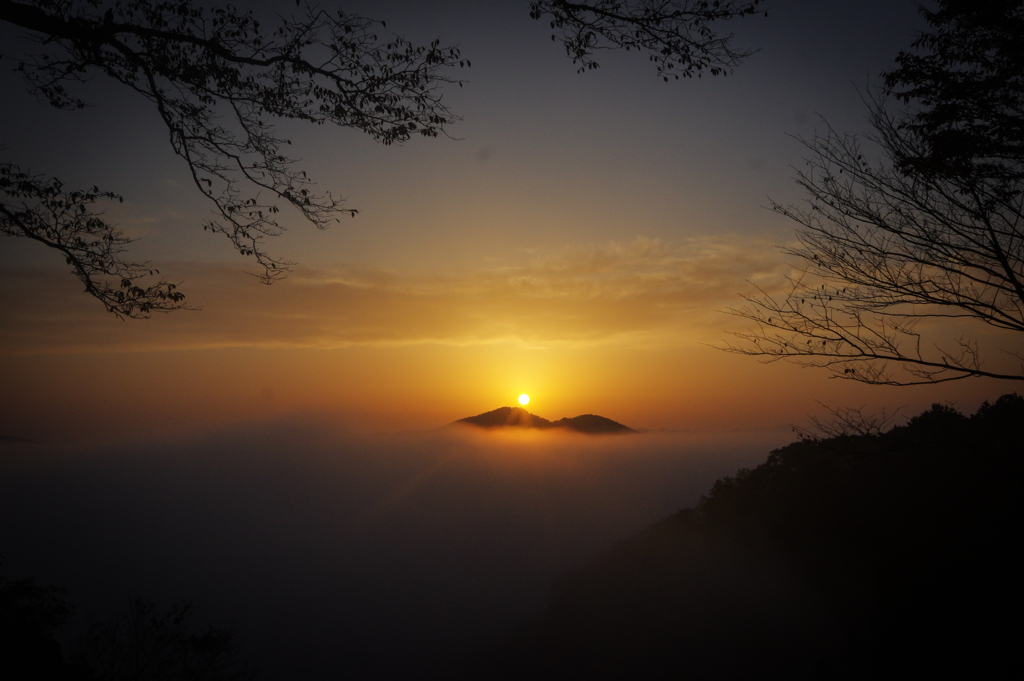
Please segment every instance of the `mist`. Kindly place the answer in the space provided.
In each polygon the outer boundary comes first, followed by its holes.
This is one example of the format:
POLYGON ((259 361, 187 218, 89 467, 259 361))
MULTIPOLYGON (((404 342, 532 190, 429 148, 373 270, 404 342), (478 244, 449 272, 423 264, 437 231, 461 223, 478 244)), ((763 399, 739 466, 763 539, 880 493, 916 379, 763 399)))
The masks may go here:
POLYGON ((763 461, 769 450, 789 440, 784 430, 723 434, 650 433, 602 437, 544 432, 494 433, 453 427, 420 434, 361 435, 315 417, 302 416, 182 438, 95 448, 8 443, 0 451, 0 549, 7 574, 65 587, 82 620, 114 617, 136 595, 167 605, 185 599, 198 607, 198 620, 235 629, 243 656, 263 678, 423 678, 501 638, 541 612, 556 578, 662 517, 695 503, 715 479, 763 461))

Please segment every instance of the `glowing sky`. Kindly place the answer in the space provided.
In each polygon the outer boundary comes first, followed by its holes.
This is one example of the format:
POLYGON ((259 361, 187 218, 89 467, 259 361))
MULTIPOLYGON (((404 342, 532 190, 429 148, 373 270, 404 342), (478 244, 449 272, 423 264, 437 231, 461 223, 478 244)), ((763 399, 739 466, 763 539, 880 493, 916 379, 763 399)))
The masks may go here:
MULTIPOLYGON (((794 225, 764 209, 769 199, 800 201, 791 166, 799 166, 803 149, 791 135, 810 135, 823 115, 836 129, 861 133, 865 126, 862 96, 921 26, 912 3, 886 0, 852 3, 780 0, 768 16, 734 23, 739 45, 762 48, 731 77, 662 83, 645 60, 629 53, 604 53, 599 70, 579 76, 543 23, 530 20, 527 0, 497 2, 352 2, 345 8, 388 21, 388 29, 417 41, 459 44, 474 66, 455 75, 468 81, 444 95, 451 109, 464 118, 444 139, 418 139, 386 149, 350 130, 281 125, 318 186, 346 196, 360 215, 324 233, 289 217, 289 232, 271 245, 272 252, 301 263, 291 278, 267 289, 244 273, 254 267, 199 227, 207 211, 170 148, 154 112, 135 96, 98 79, 85 90, 96 107, 80 112, 56 112, 30 99, 8 67, 0 73, 4 157, 35 171, 59 175, 69 187, 97 184, 127 197, 106 215, 139 239, 132 254, 151 261, 201 309, 140 321, 118 322, 83 294, 52 251, 6 238, 0 251, 0 433, 35 438, 112 437, 148 431, 172 432, 288 413, 318 410, 378 430, 427 428, 514 402, 521 392, 531 395, 529 409, 549 419, 595 412, 638 428, 691 429, 775 428, 818 410, 815 400, 846 406, 921 405, 948 399, 970 408, 1013 387, 985 381, 897 391, 826 380, 826 375, 780 364, 768 366, 711 349, 737 322, 717 311, 737 303, 750 282, 772 282, 787 269, 776 247, 791 240, 794 225)), ((17 34, 3 27, 0 42, 17 45, 17 34)))

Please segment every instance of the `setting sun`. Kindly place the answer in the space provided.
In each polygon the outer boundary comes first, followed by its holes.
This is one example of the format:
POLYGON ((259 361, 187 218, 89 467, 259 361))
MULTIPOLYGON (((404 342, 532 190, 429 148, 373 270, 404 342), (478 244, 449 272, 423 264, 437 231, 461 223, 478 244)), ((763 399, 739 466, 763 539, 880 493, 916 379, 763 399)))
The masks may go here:
POLYGON ((526 394, 521 394, 518 399, 518 400, 521 405, 525 405, 529 403, 530 399, 528 395, 526 394))

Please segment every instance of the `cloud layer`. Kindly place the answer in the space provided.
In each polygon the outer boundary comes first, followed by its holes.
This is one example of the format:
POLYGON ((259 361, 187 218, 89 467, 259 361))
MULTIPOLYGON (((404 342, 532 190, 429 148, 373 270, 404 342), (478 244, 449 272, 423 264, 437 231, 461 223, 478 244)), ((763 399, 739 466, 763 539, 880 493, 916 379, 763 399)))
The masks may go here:
POLYGON ((227 266, 191 264, 171 267, 201 312, 181 312, 140 324, 113 321, 80 293, 68 275, 47 271, 10 271, 0 277, 0 312, 3 316, 0 341, 11 352, 95 351, 227 347, 343 347, 353 345, 401 345, 423 343, 465 345, 515 341, 533 345, 629 343, 657 344, 691 338, 725 321, 714 311, 730 304, 748 281, 770 278, 785 268, 776 249, 767 242, 719 238, 693 239, 676 246, 658 240, 638 238, 633 241, 567 249, 557 253, 526 253, 521 264, 432 276, 417 276, 365 267, 340 267, 328 270, 300 270, 286 282, 265 289, 227 266))
POLYGON ((419 435, 366 438, 344 433, 322 423, 293 419, 168 443, 142 442, 113 449, 90 450, 8 446, 0 460, 0 533, 9 576, 29 575, 64 587, 83 613, 104 618, 132 593, 167 603, 176 597, 193 600, 203 617, 238 629, 246 657, 268 678, 422 678, 427 670, 493 639, 539 611, 556 576, 655 520, 695 501, 714 479, 764 458, 765 444, 654 434, 608 438, 534 433, 503 435, 445 430, 419 435))

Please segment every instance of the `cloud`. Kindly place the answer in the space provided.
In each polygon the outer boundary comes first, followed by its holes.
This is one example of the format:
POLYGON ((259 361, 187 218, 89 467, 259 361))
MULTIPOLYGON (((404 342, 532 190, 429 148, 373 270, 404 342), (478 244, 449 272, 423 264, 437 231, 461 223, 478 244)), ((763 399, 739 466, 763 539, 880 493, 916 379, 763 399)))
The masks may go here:
POLYGON ((677 245, 640 237, 632 241, 568 248, 555 253, 527 253, 520 264, 427 276, 352 265, 320 270, 300 269, 287 281, 265 289, 224 265, 187 264, 170 267, 202 312, 179 312, 142 323, 111 320, 90 300, 75 291, 69 276, 35 270, 9 271, 0 278, 0 308, 5 320, 0 332, 4 347, 17 352, 34 352, 235 347, 305 347, 328 348, 362 345, 388 346, 427 343, 466 345, 511 342, 539 345, 659 344, 672 343, 721 326, 725 319, 715 311, 730 304, 748 280, 764 280, 785 269, 775 247, 767 242, 724 237, 691 239, 677 245))
POLYGON ((30 575, 64 587, 81 612, 98 618, 130 593, 167 603, 176 597, 193 601, 204 619, 237 626, 246 658, 257 666, 262 678, 423 678, 430 667, 498 636, 540 611, 557 576, 663 516, 694 503, 716 478, 763 459, 767 447, 744 441, 661 434, 609 438, 533 433, 502 435, 451 430, 403 436, 358 436, 312 417, 297 417, 165 442, 151 441, 98 449, 28 446, 5 450, 0 460, 0 517, 4 518, 5 574, 30 575))

